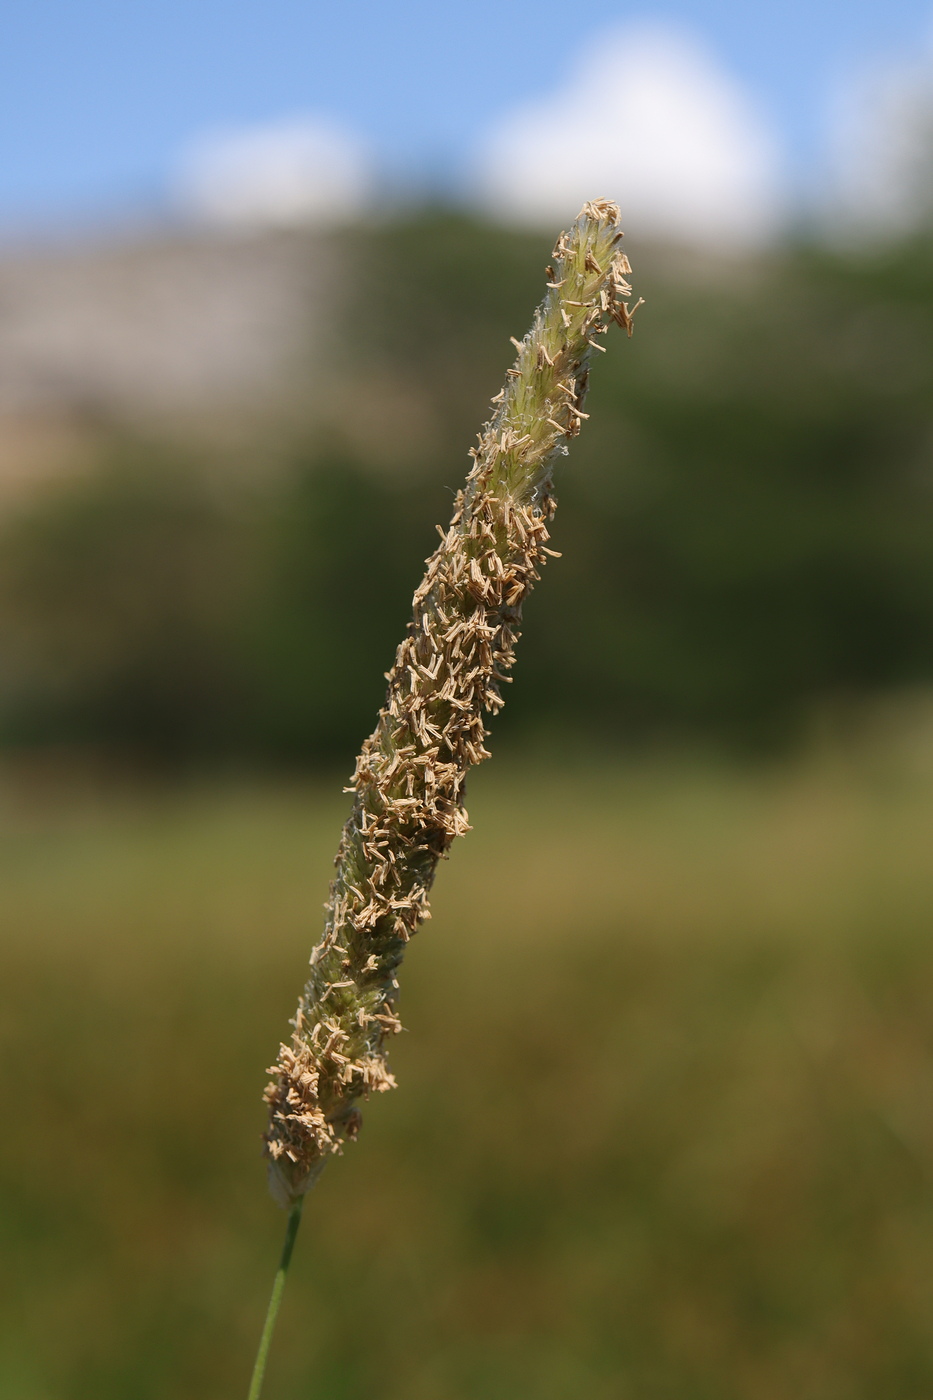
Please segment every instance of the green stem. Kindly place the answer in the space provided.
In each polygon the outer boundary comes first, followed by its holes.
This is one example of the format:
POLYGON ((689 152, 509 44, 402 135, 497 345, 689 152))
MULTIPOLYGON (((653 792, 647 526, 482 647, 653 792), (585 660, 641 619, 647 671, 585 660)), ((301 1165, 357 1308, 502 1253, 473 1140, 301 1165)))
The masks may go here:
POLYGON ((301 1218, 304 1196, 299 1196, 289 1211, 285 1238, 278 1270, 275 1278, 250 1384, 247 1400, 259 1400, 266 1364, 289 1266, 301 1218))

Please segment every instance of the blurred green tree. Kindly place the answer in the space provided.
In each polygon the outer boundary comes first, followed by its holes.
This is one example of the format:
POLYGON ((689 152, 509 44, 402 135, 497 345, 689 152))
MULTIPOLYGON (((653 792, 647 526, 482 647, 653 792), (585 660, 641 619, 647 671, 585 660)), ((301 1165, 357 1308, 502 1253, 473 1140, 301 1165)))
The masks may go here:
MULTIPOLYGON (((759 746, 791 742, 815 705, 933 681, 933 245, 927 240, 856 255, 799 245, 736 264, 645 247, 630 239, 637 290, 647 298, 636 356, 608 357, 592 389, 593 418, 563 479, 555 542, 564 554, 530 604, 534 617, 501 730, 517 735, 536 727, 639 740, 674 735, 759 746)), ((99 472, 6 521, 0 567, 0 617, 7 640, 0 675, 0 718, 6 743, 76 742, 137 747, 164 759, 233 756, 348 764, 381 699, 378 657, 387 667, 437 521, 446 521, 475 426, 512 352, 508 338, 531 317, 548 242, 437 211, 348 234, 345 253, 358 274, 344 338, 335 330, 334 363, 343 421, 291 435, 263 483, 233 488, 203 453, 120 439, 105 446, 99 472), (425 431, 406 432, 407 403, 427 405, 425 431)))

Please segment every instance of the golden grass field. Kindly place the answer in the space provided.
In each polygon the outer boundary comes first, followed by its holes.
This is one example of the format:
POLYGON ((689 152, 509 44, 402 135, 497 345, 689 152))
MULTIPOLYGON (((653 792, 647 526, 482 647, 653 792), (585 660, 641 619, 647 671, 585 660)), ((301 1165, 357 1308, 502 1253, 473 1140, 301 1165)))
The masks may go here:
MULTIPOLYGON (((433 918, 411 948, 402 976, 403 1035, 392 1052, 400 1090, 368 1105, 361 1140, 327 1169, 307 1208, 267 1379, 267 1400, 917 1400, 933 1394, 933 770, 923 744, 836 749, 794 764, 749 770, 671 760, 534 767, 524 759, 496 760, 472 780, 472 832, 438 874, 433 918)), ((261 1088, 304 975, 346 800, 332 784, 248 780, 174 790, 70 790, 29 779, 3 786, 0 1196, 4 1289, 0 1359, 1 1400, 219 1400, 244 1394, 284 1224, 263 1185, 261 1088)))

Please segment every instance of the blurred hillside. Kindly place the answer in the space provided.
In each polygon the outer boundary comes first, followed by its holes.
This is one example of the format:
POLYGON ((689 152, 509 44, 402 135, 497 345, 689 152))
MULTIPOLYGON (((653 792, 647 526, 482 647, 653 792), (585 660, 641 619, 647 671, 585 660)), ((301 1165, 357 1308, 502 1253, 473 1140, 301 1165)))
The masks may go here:
POLYGON ((298 376, 307 395, 316 351, 326 342, 330 292, 338 281, 335 266, 336 246, 291 233, 267 233, 252 237, 177 235, 7 251, 0 259, 0 493, 24 491, 46 474, 58 476, 88 455, 69 459, 59 446, 63 440, 83 444, 100 427, 124 422, 152 432, 211 430, 214 436, 253 420, 262 409, 282 412, 283 400, 296 395, 298 376))
MULTIPOLYGON (((189 762, 241 759, 347 763, 374 714, 419 571, 466 467, 466 453, 540 294, 549 241, 434 211, 336 235, 285 234, 9 255, 0 266, 0 471, 2 475, 0 734, 7 748, 66 745, 189 762)), ((673 737, 761 748, 792 743, 820 712, 844 713, 877 694, 928 685, 933 670, 933 248, 925 241, 856 256, 800 246, 742 262, 639 245, 628 239, 637 292, 647 298, 633 343, 617 338, 594 368, 590 423, 561 474, 554 546, 563 552, 534 597, 503 734, 590 735, 629 743, 673 737)))

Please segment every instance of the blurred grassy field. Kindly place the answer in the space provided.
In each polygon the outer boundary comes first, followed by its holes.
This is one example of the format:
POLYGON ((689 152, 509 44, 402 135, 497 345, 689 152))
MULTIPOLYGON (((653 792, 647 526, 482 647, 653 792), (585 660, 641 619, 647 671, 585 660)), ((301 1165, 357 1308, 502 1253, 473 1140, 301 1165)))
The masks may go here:
MULTIPOLYGON (((362 1139, 325 1173, 307 1211, 267 1383, 271 1400, 787 1400, 896 1400, 933 1394, 933 763, 916 746, 898 753, 871 748, 753 772, 661 762, 568 765, 542 771, 499 758, 472 782, 473 832, 439 874, 432 922, 410 949, 401 1005, 408 1030, 392 1054, 401 1089, 368 1107, 362 1139)), ((284 1221, 266 1196, 259 1148, 263 1075, 294 1006, 346 803, 336 782, 324 787, 253 782, 179 791, 69 795, 9 781, 3 789, 0 1209, 4 1268, 0 1378, 2 1400, 216 1400, 244 1393, 284 1221)))

